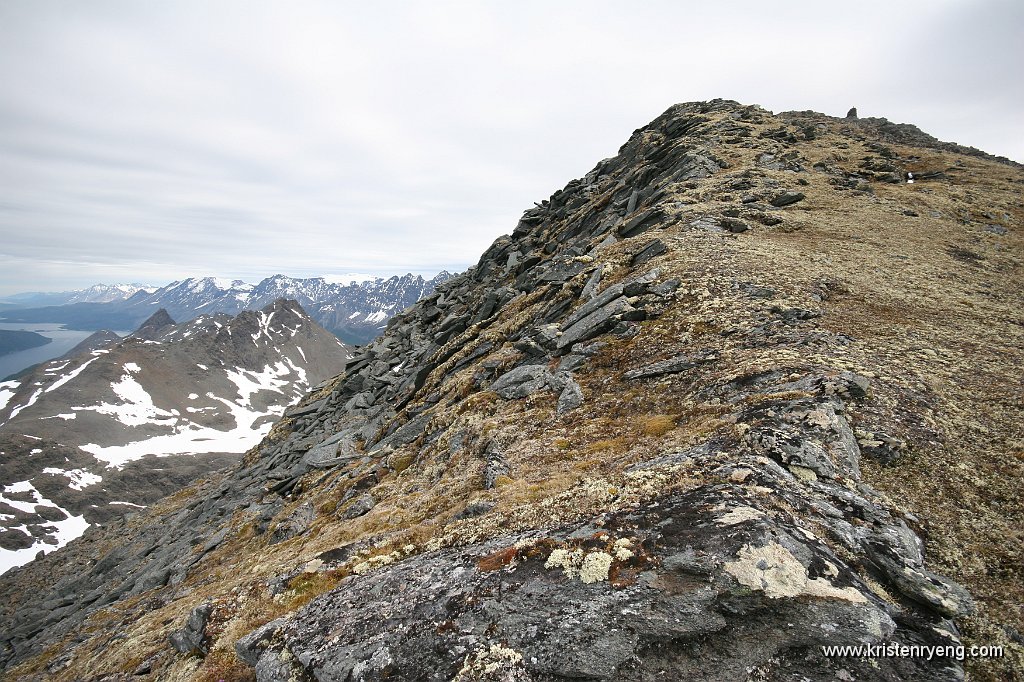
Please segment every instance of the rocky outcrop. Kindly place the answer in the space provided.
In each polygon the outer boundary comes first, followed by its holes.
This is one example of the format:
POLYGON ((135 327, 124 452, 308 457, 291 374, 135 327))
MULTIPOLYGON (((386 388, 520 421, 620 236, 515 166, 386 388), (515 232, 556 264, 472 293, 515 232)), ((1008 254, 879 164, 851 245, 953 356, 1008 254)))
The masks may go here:
MULTIPOLYGON (((368 679, 431 670, 433 679, 458 679, 469 662, 494 656, 495 647, 509 654, 490 662, 515 679, 641 679, 658 674, 674 679, 736 680, 757 669, 769 679, 837 679, 878 674, 878 662, 822 658, 821 647, 886 643, 937 647, 957 644, 953 619, 972 613, 972 600, 961 587, 924 569, 919 539, 874 491, 858 481, 858 448, 845 415, 848 408, 832 389, 861 385, 862 376, 809 376, 793 383, 773 376, 757 379, 731 395, 737 404, 757 404, 727 416, 749 426, 739 441, 714 441, 632 465, 626 472, 627 487, 664 486, 664 492, 646 504, 627 504, 631 491, 604 493, 605 511, 580 523, 500 535, 485 542, 431 552, 391 562, 371 573, 345 578, 334 591, 276 625, 272 639, 261 629, 255 669, 260 682, 284 682, 296 674, 331 680, 368 679), (843 557, 858 556, 869 574, 895 588, 897 600, 871 586, 843 557), (771 396, 800 391, 807 397, 773 401, 771 396), (714 482, 694 485, 685 481, 696 473, 714 482)), ((953 679, 963 676, 955 660, 880 663, 885 673, 904 679, 953 679)))
MULTIPOLYGON (((893 295, 880 281, 817 259, 834 220, 850 230, 879 223, 877 196, 890 191, 889 202, 926 200, 836 152, 857 143, 852 122, 807 114, 774 117, 758 108, 717 100, 675 106, 633 135, 617 154, 525 213, 511 235, 497 239, 475 265, 390 321, 380 338, 354 352, 341 375, 314 388, 235 469, 134 518, 99 530, 0 581, 0 615, 12 624, 0 637, 0 661, 13 673, 73 679, 77 674, 134 670, 139 656, 167 676, 277 680, 844 679, 961 680, 964 663, 954 657, 839 657, 825 654, 826 645, 960 646, 960 626, 979 606, 965 589, 927 564, 920 520, 867 480, 880 466, 865 457, 941 447, 935 401, 892 335, 876 334, 882 302, 893 295), (118 622, 119 640, 89 633, 97 622, 118 622)), ((889 149, 898 172, 915 161, 889 149)), ((884 215, 889 230, 901 225, 896 209, 884 215)), ((875 264, 882 256, 848 252, 875 264)))

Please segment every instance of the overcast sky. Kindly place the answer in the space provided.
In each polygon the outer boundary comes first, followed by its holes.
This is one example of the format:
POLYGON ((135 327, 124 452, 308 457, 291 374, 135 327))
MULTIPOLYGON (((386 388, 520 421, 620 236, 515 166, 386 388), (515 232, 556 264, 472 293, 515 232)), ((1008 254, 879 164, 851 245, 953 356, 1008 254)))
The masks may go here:
POLYGON ((779 111, 811 109, 841 116, 854 104, 862 115, 913 123, 932 135, 1024 161, 1024 3, 967 1, 877 2, 472 2, 202 1, 0 0, 0 293, 79 288, 98 282, 160 283, 205 274, 255 281, 278 272, 290 275, 430 273, 467 268, 497 236, 511 232, 523 210, 615 153, 632 132, 677 102, 725 97, 779 111))

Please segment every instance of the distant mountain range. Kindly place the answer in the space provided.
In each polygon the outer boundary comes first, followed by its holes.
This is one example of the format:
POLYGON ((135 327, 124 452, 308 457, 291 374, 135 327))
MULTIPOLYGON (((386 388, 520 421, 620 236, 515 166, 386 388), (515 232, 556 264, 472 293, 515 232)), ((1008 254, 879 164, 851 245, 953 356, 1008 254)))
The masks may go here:
POLYGON ((161 307, 177 320, 189 320, 203 314, 222 313, 233 315, 245 310, 257 310, 279 298, 296 299, 314 320, 348 344, 366 344, 377 336, 390 318, 432 292, 437 285, 452 278, 453 274, 443 271, 429 280, 414 274, 347 283, 333 282, 325 278, 293 278, 278 274, 255 284, 213 277, 185 279, 157 288, 134 285, 97 285, 82 291, 57 294, 18 294, 4 299, 9 305, 0 314, 2 322, 61 323, 75 330, 134 329, 161 307))
POLYGON ((4 297, 2 302, 25 308, 48 306, 58 306, 79 303, 104 303, 117 301, 125 299, 140 291, 155 292, 158 287, 135 284, 96 284, 85 289, 60 292, 26 292, 4 297))
POLYGON ((96 332, 65 356, 37 366, 18 380, 0 383, 0 570, 29 561, 40 549, 48 551, 81 534, 92 523, 99 523, 173 492, 196 477, 231 462, 266 435, 286 408, 312 387, 342 371, 350 355, 347 347, 314 321, 294 300, 280 299, 258 311, 245 311, 234 317, 226 314, 204 315, 187 323, 176 324, 165 309, 159 310, 125 340, 107 331, 96 332))

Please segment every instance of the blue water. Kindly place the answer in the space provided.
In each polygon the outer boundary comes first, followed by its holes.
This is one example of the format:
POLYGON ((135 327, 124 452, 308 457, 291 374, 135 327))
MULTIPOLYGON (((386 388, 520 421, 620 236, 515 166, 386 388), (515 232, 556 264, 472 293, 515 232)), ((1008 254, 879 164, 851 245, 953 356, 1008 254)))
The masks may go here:
POLYGON ((0 329, 30 331, 38 333, 53 340, 50 344, 0 356, 0 382, 6 377, 22 370, 32 365, 61 356, 93 333, 88 331, 65 330, 61 324, 47 323, 0 323, 0 329))

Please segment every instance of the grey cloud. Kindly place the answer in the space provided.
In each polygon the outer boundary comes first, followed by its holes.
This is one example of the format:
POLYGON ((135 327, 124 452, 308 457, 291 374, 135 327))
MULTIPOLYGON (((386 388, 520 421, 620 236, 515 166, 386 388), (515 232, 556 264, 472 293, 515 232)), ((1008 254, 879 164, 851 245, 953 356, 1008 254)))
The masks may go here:
POLYGON ((407 3, 385 7, 340 2, 37 2, 0 4, 0 293, 79 286, 115 279, 158 283, 196 273, 255 279, 277 272, 303 276, 352 271, 386 273, 466 268, 495 237, 512 230, 521 211, 613 154, 632 132, 675 102, 724 96, 778 110, 811 108, 839 115, 855 104, 863 113, 916 124, 934 135, 1023 160, 1019 46, 1020 8, 1009 2, 862 2, 855 5, 653 2, 635 6, 619 2, 407 3))

